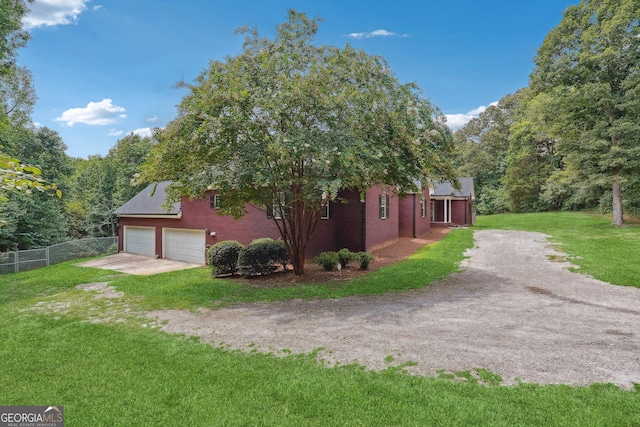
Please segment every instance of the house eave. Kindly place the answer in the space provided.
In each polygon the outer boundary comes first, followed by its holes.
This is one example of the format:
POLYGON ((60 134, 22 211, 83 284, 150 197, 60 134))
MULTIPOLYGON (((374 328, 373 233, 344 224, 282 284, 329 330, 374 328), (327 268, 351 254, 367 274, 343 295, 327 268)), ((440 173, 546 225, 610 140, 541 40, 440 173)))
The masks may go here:
POLYGON ((133 218, 156 219, 182 219, 182 212, 175 214, 118 214, 117 216, 120 218, 133 218))

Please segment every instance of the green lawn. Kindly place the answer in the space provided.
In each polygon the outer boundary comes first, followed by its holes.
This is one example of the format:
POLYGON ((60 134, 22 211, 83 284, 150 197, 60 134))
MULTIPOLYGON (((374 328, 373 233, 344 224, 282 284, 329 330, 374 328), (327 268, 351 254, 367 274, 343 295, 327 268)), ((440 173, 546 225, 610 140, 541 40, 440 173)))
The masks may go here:
MULTIPOLYGON (((455 230, 442 242, 420 251, 408 260, 339 286, 319 284, 263 291, 243 288, 235 282, 210 279, 206 268, 146 277, 114 276, 114 272, 76 267, 68 263, 30 272, 0 276, 0 405, 64 405, 67 426, 196 425, 339 425, 372 426, 405 425, 524 425, 629 426, 640 425, 640 385, 633 391, 625 391, 611 385, 593 385, 589 387, 547 386, 524 384, 513 386, 495 385, 497 377, 479 368, 477 373, 491 385, 469 381, 469 371, 433 378, 411 376, 394 367, 382 372, 368 372, 358 366, 326 367, 316 361, 313 355, 279 357, 255 353, 247 354, 216 348, 185 337, 169 335, 152 328, 143 328, 133 312, 128 322, 95 324, 87 320, 87 316, 114 308, 108 301, 91 299, 86 292, 75 290, 76 284, 108 281, 126 294, 125 302, 136 309, 179 307, 214 307, 222 303, 297 298, 335 298, 352 294, 372 294, 416 288, 455 271, 465 249, 471 245, 471 230, 455 230), (64 307, 66 315, 33 310, 47 304, 64 307)), ((623 233, 605 225, 601 217, 566 213, 555 216, 502 216, 480 218, 477 229, 499 226, 533 229, 553 235, 570 254, 577 255, 583 246, 572 246, 571 232, 561 226, 582 228, 578 234, 623 233)), ((638 228, 628 226, 625 230, 631 235, 622 246, 637 244, 638 228)), ((587 261, 589 251, 584 250, 582 261, 587 261)))

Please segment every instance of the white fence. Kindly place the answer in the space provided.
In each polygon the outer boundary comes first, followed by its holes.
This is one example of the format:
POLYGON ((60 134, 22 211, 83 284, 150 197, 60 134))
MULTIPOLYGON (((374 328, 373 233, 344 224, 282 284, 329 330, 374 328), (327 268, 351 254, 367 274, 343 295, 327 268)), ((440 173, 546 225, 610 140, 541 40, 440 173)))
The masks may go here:
POLYGON ((113 254, 117 253, 118 242, 117 237, 106 237, 102 238, 93 238, 70 241, 51 246, 44 248, 0 253, 0 274, 24 271, 45 267, 70 260, 75 259, 101 255, 113 254))

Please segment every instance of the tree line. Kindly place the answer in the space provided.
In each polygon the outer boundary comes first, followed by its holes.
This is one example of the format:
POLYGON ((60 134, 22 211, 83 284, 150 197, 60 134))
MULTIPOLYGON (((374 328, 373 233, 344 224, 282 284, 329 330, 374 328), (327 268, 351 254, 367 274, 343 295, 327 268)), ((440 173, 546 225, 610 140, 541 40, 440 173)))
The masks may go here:
POLYGON ((528 87, 506 96, 454 134, 458 173, 476 177, 478 210, 481 214, 554 210, 596 210, 611 213, 613 224, 619 225, 624 222, 623 212, 640 213, 640 29, 639 25, 640 3, 636 0, 584 0, 565 11, 561 23, 547 35, 534 60, 535 65, 528 87))
POLYGON ((35 127, 30 116, 37 98, 29 69, 17 64, 18 50, 26 45, 30 35, 22 29, 22 19, 33 0, 0 0, 0 233, 0 251, 41 247, 71 239, 117 235, 117 221, 112 212, 141 189, 141 185, 131 184, 138 168, 150 150, 152 143, 150 138, 129 135, 119 141, 106 156, 91 156, 87 159, 73 158, 66 154, 67 147, 57 132, 46 127, 35 127))

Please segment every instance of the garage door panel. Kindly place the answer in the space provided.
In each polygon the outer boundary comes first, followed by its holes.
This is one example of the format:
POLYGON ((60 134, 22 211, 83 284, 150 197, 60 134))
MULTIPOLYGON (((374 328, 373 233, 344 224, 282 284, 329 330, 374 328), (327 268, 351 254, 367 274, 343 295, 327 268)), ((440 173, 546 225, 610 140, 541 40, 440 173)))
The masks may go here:
POLYGON ((155 227, 124 226, 124 243, 123 248, 125 252, 150 256, 156 256, 155 243, 155 227))
POLYGON ((165 258, 201 264, 205 264, 205 233, 203 230, 181 229, 175 229, 163 228, 163 257, 165 258))

